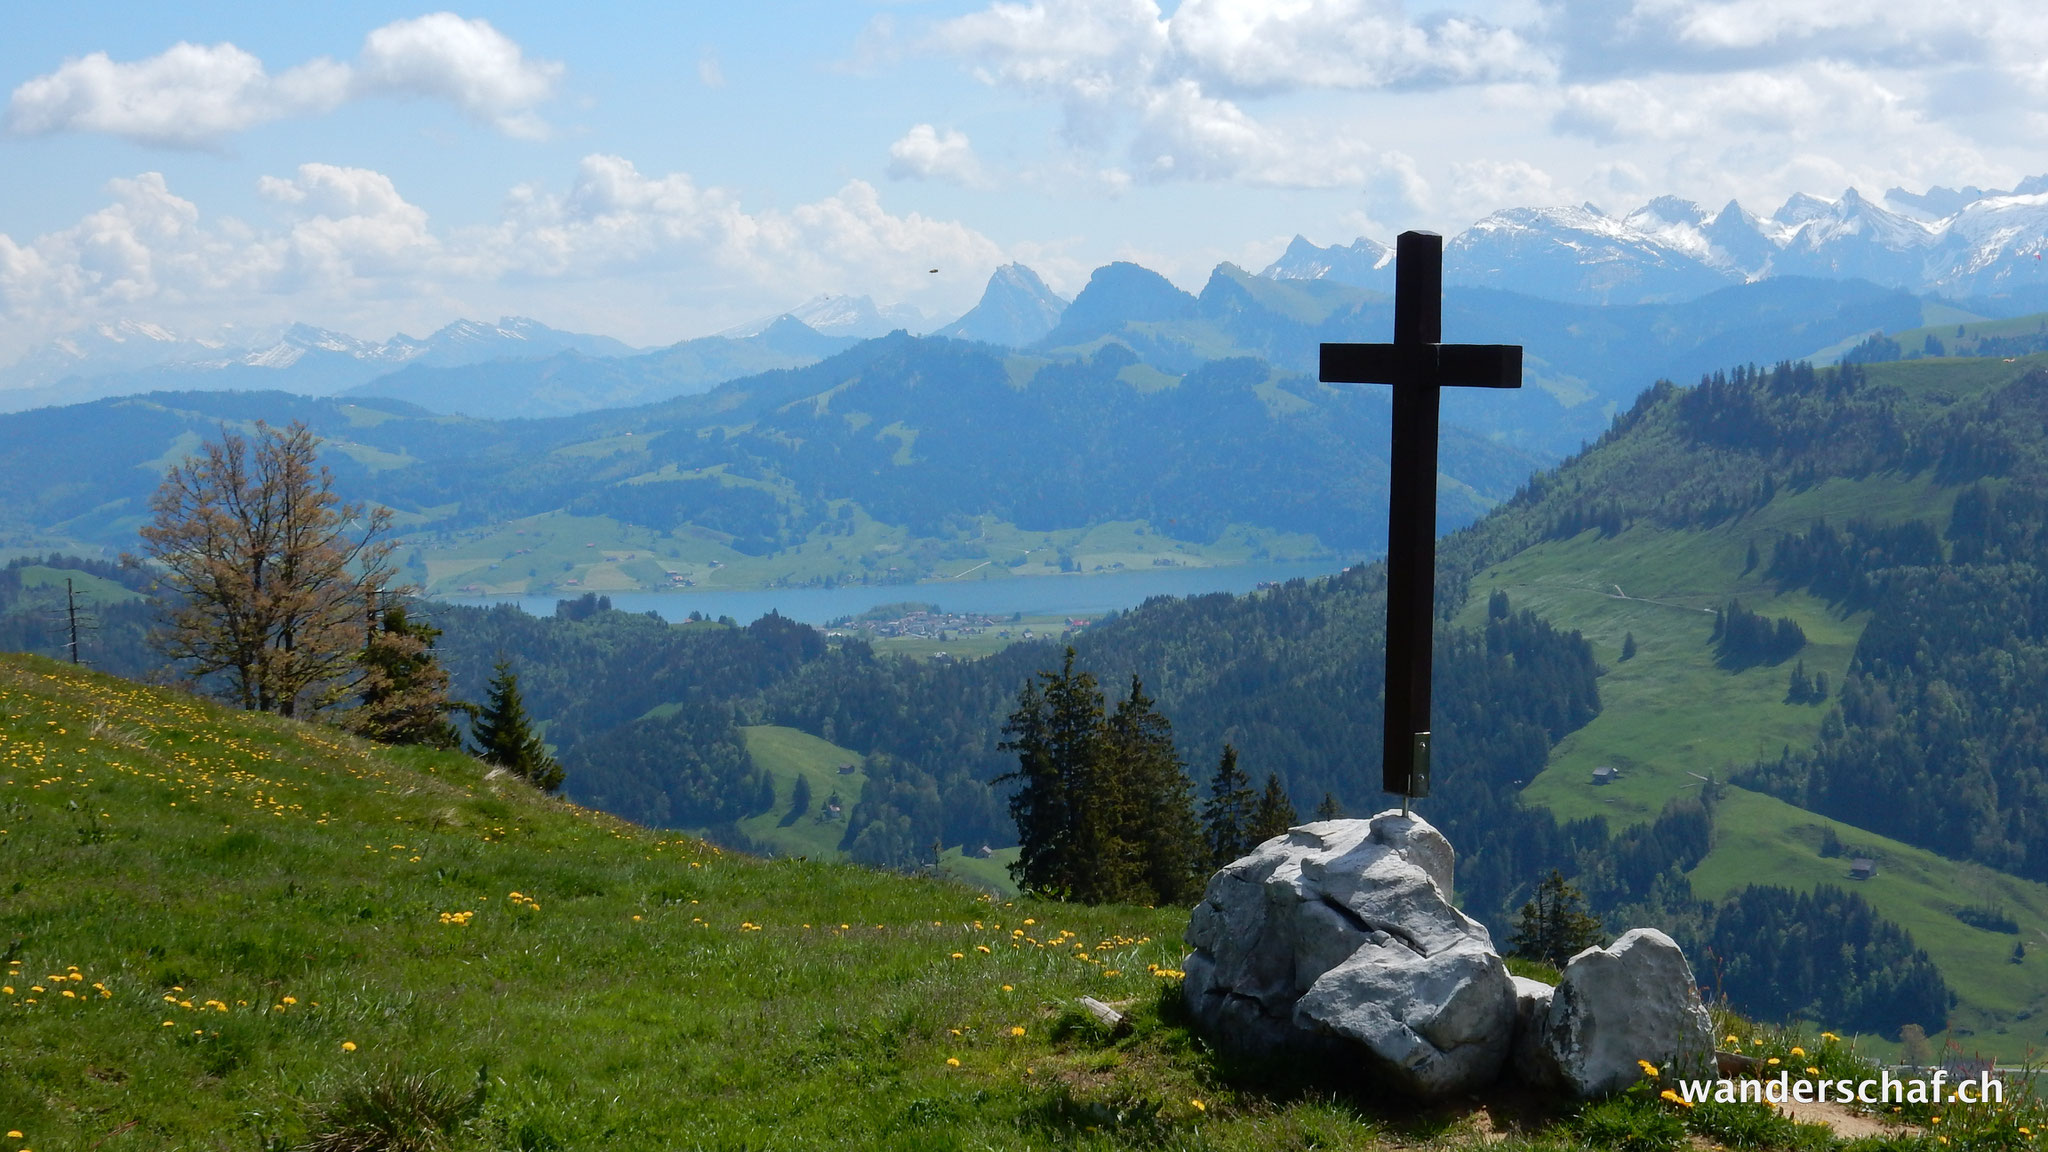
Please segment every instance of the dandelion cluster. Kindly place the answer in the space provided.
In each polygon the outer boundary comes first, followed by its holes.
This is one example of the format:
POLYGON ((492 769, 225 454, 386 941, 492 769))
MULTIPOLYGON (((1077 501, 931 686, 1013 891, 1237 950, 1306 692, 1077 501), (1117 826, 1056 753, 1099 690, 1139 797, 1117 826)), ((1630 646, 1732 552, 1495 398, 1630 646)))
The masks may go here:
POLYGON ((443 925, 460 926, 467 926, 475 915, 474 909, 455 912, 443 912, 439 914, 439 923, 443 925))

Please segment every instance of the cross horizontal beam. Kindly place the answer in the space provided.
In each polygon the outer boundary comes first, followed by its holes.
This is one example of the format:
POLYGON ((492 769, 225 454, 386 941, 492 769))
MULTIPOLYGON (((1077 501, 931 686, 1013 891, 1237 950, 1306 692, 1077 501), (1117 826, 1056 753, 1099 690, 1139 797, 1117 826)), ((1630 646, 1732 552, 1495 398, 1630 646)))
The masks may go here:
POLYGON ((1385 344, 1325 343, 1321 346, 1319 378, 1324 382, 1389 384, 1434 383, 1460 386, 1511 389, 1522 387, 1522 348, 1518 345, 1426 344, 1419 345, 1385 344))

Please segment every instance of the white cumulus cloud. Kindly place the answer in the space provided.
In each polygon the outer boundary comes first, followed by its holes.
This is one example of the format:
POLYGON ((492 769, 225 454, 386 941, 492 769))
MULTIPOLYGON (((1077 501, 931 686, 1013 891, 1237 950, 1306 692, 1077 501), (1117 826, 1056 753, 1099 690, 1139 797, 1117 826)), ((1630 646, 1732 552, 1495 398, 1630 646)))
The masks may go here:
POLYGON ((888 175, 897 179, 938 180, 972 187, 986 185, 987 177, 968 137, 962 132, 951 129, 940 131, 930 124, 916 124, 889 147, 888 175))
POLYGON ((225 137, 273 121, 328 112, 350 100, 373 96, 412 97, 445 100, 474 118, 515 136, 535 137, 547 128, 533 110, 551 97, 562 72, 560 63, 528 59, 520 47, 482 19, 466 20, 447 12, 392 22, 370 32, 354 65, 322 57, 272 75, 261 59, 231 43, 202 45, 180 42, 153 58, 116 62, 103 52, 65 61, 55 71, 23 82, 11 93, 5 117, 7 131, 21 136, 72 132, 106 134, 161 148, 216 147, 225 137))
POLYGON ((564 191, 515 187, 497 221, 477 227, 440 228, 381 171, 316 163, 260 180, 258 190, 280 215, 266 227, 208 215, 154 172, 110 182, 107 203, 68 227, 20 241, 0 232, 0 364, 64 331, 92 322, 133 319, 193 330, 296 320, 359 330, 378 323, 422 331, 460 315, 533 312, 642 340, 707 332, 821 294, 866 293, 956 311, 973 302, 950 297, 1013 256, 961 222, 888 210, 875 186, 854 179, 829 195, 787 208, 750 210, 730 191, 698 184, 688 173, 643 174, 625 157, 586 155, 564 191), (954 289, 934 284, 930 267, 958 270, 954 289))

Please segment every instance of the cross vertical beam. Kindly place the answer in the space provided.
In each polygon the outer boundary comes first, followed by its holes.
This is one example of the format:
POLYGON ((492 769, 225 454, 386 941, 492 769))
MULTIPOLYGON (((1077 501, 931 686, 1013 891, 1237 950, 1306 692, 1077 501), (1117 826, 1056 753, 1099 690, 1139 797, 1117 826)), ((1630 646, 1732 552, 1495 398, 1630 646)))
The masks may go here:
POLYGON ((1522 348, 1514 345, 1448 345, 1441 343, 1442 237, 1433 233, 1410 231, 1397 239, 1394 338, 1393 344, 1322 344, 1320 377, 1324 382, 1389 384, 1393 386, 1387 573, 1388 602, 1383 750, 1383 789, 1410 799, 1428 796, 1430 779, 1432 635, 1434 616, 1436 509, 1440 397, 1442 386, 1520 388, 1522 348))

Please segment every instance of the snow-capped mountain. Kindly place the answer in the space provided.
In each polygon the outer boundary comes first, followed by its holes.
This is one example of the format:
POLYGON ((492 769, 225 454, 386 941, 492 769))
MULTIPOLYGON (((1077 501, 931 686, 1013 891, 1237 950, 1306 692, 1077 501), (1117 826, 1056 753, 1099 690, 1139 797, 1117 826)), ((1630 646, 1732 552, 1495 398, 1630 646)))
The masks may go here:
POLYGON ((721 331, 718 335, 733 339, 742 339, 761 334, 782 317, 790 317, 825 335, 863 339, 881 336, 898 329, 922 334, 930 324, 920 309, 908 304, 877 306, 871 296, 818 295, 787 312, 767 316, 721 331))
POLYGON ((299 323, 265 333, 228 332, 214 337, 189 337, 155 324, 128 321, 94 326, 61 336, 0 373, 0 408, 18 408, 143 390, 229 387, 284 390, 317 395, 336 393, 412 363, 454 366, 501 360, 539 359, 568 351, 603 357, 631 355, 636 349, 608 337, 558 331, 526 317, 505 317, 494 323, 457 320, 422 340, 400 333, 381 343, 299 323))
MULTIPOLYGON (((1833 200, 1797 193, 1769 217, 1758 217, 1732 201, 1717 212, 1676 197, 1661 197, 1618 217, 1593 206, 1510 209, 1495 213, 1449 240, 1446 247, 1446 283, 1491 287, 1582 303, 1627 304, 1688 299, 1727 285, 1783 275, 1866 280, 1887 287, 1995 305, 2002 296, 2024 311, 2048 305, 2048 177, 2034 177, 2009 191, 1936 188, 1917 194, 1894 188, 1877 202, 1850 188, 1833 200)), ((1364 238, 1347 247, 1319 248, 1300 237, 1262 274, 1273 279, 1327 278, 1385 291, 1388 278, 1378 264, 1364 268, 1356 253, 1385 251, 1383 246, 1364 238)))

